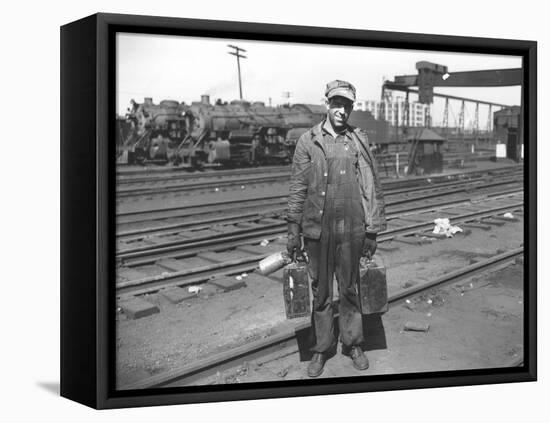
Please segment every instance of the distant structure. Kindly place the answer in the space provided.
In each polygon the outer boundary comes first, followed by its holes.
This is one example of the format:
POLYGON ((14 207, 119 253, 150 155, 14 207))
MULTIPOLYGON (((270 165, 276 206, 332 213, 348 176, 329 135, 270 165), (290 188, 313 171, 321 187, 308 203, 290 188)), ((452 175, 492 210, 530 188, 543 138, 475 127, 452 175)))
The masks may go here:
MULTIPOLYGON (((377 119, 382 119, 395 126, 401 126, 406 125, 406 117, 405 108, 407 103, 403 97, 396 97, 395 99, 379 101, 380 100, 357 100, 354 106, 354 110, 369 111, 377 119)), ((410 126, 419 127, 424 126, 426 121, 426 117, 429 112, 429 105, 416 102, 408 102, 409 122, 410 126)))
POLYGON ((521 123, 521 109, 519 105, 505 108, 494 113, 494 132, 498 143, 506 143, 506 157, 518 161, 523 158, 523 144, 520 137, 521 123))

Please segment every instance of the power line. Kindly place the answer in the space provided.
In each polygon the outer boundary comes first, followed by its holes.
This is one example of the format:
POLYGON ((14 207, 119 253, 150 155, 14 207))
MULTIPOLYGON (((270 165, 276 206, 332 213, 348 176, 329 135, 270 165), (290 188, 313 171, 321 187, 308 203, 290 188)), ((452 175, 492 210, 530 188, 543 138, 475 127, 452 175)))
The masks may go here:
POLYGON ((240 97, 241 101, 243 99, 242 90, 241 74, 240 65, 240 58, 248 58, 245 56, 240 54, 240 52, 245 52, 247 51, 237 46, 231 45, 226 45, 229 47, 235 50, 227 53, 236 56, 237 60, 238 70, 238 75, 239 89, 240 97))

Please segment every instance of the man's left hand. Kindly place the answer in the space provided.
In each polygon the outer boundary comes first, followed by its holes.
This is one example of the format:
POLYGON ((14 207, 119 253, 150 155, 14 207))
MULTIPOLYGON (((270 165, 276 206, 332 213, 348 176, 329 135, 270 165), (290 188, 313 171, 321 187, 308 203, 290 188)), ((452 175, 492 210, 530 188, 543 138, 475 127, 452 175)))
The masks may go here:
POLYGON ((362 256, 371 259, 374 255, 376 251, 377 245, 376 239, 377 235, 376 233, 367 233, 366 232, 364 241, 363 246, 362 256))

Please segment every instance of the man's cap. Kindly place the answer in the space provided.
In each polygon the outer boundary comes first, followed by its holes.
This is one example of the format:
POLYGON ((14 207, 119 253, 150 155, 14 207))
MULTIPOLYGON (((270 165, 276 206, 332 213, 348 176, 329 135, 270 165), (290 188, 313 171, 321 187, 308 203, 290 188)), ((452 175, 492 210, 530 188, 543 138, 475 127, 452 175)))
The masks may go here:
POLYGON ((339 80, 335 80, 330 82, 326 86, 325 95, 327 99, 329 99, 335 96, 341 96, 346 98, 354 102, 356 98, 356 91, 354 86, 350 83, 346 81, 339 80))

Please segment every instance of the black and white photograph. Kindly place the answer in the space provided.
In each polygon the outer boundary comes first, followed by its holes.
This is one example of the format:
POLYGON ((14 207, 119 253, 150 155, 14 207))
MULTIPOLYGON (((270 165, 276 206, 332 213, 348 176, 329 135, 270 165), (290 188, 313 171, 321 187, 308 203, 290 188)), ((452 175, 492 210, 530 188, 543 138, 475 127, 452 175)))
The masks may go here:
POLYGON ((454 423, 544 421, 550 372, 544 361, 549 347, 550 299, 546 261, 550 228, 544 217, 550 213, 546 184, 550 177, 547 115, 550 110, 550 33, 543 3, 533 1, 489 3, 470 0, 447 3, 436 0, 383 2, 307 0, 177 2, 166 0, 7 2, 2 26, 4 154, 2 163, 3 319, 3 413, 5 421, 147 422, 318 423, 339 420, 454 423))
POLYGON ((114 123, 112 162, 116 162, 116 248, 115 379, 116 391, 301 381, 373 379, 381 376, 516 368, 524 364, 525 344, 524 264, 525 206, 524 154, 526 150, 522 56, 491 54, 125 32, 116 33, 116 113, 109 117, 114 123))

